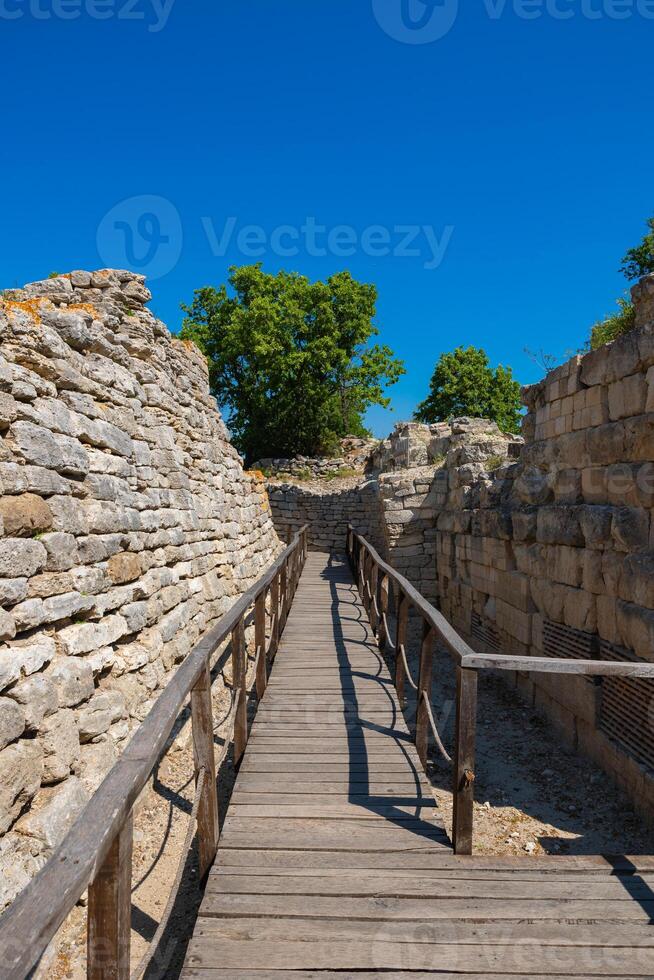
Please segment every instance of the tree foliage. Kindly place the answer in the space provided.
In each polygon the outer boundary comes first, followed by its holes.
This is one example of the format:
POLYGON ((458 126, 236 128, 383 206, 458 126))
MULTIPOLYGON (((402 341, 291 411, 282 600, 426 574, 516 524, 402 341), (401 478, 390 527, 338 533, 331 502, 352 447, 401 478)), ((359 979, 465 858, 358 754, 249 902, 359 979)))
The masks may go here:
POLYGON ((489 358, 483 349, 457 347, 454 351, 442 354, 437 363, 431 379, 429 395, 417 408, 415 417, 419 422, 432 423, 463 415, 492 419, 504 432, 518 432, 520 428, 521 411, 520 386, 513 378, 511 369, 500 365, 494 371, 490 366, 489 358))
POLYGON ((375 314, 376 287, 355 281, 347 271, 331 276, 324 282, 314 282, 296 273, 267 274, 258 264, 231 268, 228 285, 198 289, 190 306, 181 306, 186 315, 180 336, 195 341, 208 358, 211 388, 225 414, 235 444, 249 463, 261 457, 333 452, 338 438, 350 434, 364 434, 363 414, 370 405, 389 405, 385 390, 405 372, 402 364, 387 346, 368 343, 378 332, 371 322, 375 314))
POLYGON ((594 325, 592 329, 589 344, 590 349, 594 350, 612 341, 633 329, 635 325, 635 309, 631 301, 625 298, 619 298, 617 302, 619 309, 594 325))
MULTIPOLYGON (((635 309, 629 298, 618 298, 617 303, 619 309, 593 325, 586 349, 595 349, 614 340, 633 329, 635 325, 635 309)), ((621 271, 628 280, 636 279, 648 274, 654 272, 654 216, 647 220, 648 232, 643 238, 639 245, 627 251, 622 261, 621 271)))
POLYGON ((627 251, 620 270, 628 280, 633 280, 654 272, 654 216, 647 220, 648 233, 643 238, 640 244, 627 251))

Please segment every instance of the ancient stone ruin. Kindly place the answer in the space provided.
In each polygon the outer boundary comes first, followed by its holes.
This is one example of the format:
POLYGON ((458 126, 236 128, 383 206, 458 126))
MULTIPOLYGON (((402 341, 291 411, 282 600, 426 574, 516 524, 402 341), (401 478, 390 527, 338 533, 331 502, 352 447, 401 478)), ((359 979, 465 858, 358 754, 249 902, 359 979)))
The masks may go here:
MULTIPOLYGON (((150 297, 142 278, 126 271, 75 272, 4 293, 0 300, 0 534, 0 862, 4 870, 2 904, 7 904, 41 866, 90 797, 193 644, 257 577, 292 533, 308 521, 312 549, 342 553, 350 522, 445 615, 478 651, 610 660, 653 660, 654 633, 654 275, 633 289, 638 329, 597 351, 575 357, 523 393, 527 409, 521 438, 505 435, 489 420, 462 418, 431 426, 404 422, 381 444, 350 443, 335 460, 269 460, 270 478, 244 471, 209 392, 206 362, 194 345, 176 340, 145 306, 150 297)), ((601 686, 581 678, 524 674, 516 684, 574 745, 598 761, 650 817, 654 800, 654 749, 648 681, 605 678, 601 686)))
POLYGON ((279 548, 262 480, 245 473, 209 393, 206 360, 192 344, 177 341, 144 305, 151 298, 141 276, 106 269, 99 272, 76 272, 3 293, 0 302, 0 492, 0 823, 1 905, 6 904, 37 870, 86 803, 174 671, 201 634, 257 578, 279 548))
MULTIPOLYGON (((596 351, 576 356, 524 391, 523 440, 504 435, 488 420, 458 419, 433 426, 403 423, 370 456, 367 475, 355 486, 271 486, 270 497, 276 526, 283 535, 309 519, 315 548, 339 548, 349 521, 360 529, 388 560, 440 608, 477 651, 625 661, 654 660, 654 298, 654 275, 649 275, 632 290, 638 328, 596 351)), ((651 820, 654 809, 654 736, 650 682, 607 678, 599 686, 587 680, 540 674, 518 676, 518 685, 569 741, 604 767, 651 820)))

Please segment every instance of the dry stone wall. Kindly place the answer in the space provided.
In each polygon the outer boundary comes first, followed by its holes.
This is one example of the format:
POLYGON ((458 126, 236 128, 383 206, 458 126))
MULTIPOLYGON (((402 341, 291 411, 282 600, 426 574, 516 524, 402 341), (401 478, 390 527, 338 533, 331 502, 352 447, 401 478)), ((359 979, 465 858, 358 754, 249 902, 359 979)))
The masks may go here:
MULTIPOLYGON (((447 617, 476 649, 528 655, 654 661, 654 277, 650 276, 633 291, 639 328, 599 350, 572 359, 523 393, 528 410, 524 423, 525 445, 486 446, 473 429, 458 434, 461 444, 447 453, 443 462, 379 477, 391 561, 438 603, 447 617)), ((650 682, 604 679, 600 685, 584 679, 542 674, 517 676, 516 682, 552 720, 569 741, 604 766, 650 819, 654 811, 654 701, 650 682)))
POLYGON ((209 392, 206 362, 195 346, 175 340, 144 305, 151 297, 142 278, 129 272, 105 270, 74 273, 3 293, 0 301, 0 863, 4 872, 0 907, 8 902, 39 868, 89 798, 194 642, 260 574, 280 546, 273 526, 263 481, 244 472, 209 392))
POLYGON ((341 554, 345 552, 348 522, 367 536, 370 541, 382 549, 384 545, 378 485, 375 480, 362 480, 335 481, 328 483, 299 484, 268 482, 268 493, 276 530, 281 539, 286 540, 297 530, 305 524, 309 525, 309 550, 341 554))

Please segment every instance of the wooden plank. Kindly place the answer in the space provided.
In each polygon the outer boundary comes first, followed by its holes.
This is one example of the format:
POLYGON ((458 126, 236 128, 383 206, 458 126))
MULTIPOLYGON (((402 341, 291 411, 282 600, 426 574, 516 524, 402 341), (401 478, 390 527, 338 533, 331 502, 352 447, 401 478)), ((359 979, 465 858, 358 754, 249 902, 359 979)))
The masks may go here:
MULTIPOLYGON (((346 971, 312 970, 266 970, 197 968, 186 966, 182 973, 180 980, 353 980, 353 973, 346 971)), ((461 980, 462 974, 443 971, 415 971, 393 970, 392 980, 461 980)), ((549 980, 550 975, 539 973, 529 973, 493 974, 493 980, 549 980)), ((379 980, 380 972, 357 971, 355 980, 379 980)), ((466 972, 465 977, 469 980, 488 980, 488 973, 472 973, 466 972)), ((642 980, 643 976, 651 980, 651 974, 630 974, 621 980, 642 980)), ((575 973, 574 980, 596 980, 597 974, 592 975, 575 973)))
POLYGON ((450 851, 407 853, 403 852, 355 853, 286 850, 268 851, 256 850, 256 843, 254 848, 221 854, 220 862, 215 868, 216 874, 222 865, 296 869, 331 869, 372 868, 387 869, 410 868, 417 870, 437 869, 467 875, 476 871, 518 874, 602 876, 641 874, 654 874, 654 856, 617 856, 609 859, 596 856, 575 855, 571 856, 489 856, 485 855, 457 856, 450 851))
POLYGON ((87 980, 128 980, 130 969, 131 907, 131 882, 133 835, 133 822, 131 814, 113 841, 106 859, 89 888, 88 897, 87 966, 87 980))
POLYGON ((622 676, 654 679, 654 664, 645 662, 595 661, 516 656, 496 654, 484 654, 468 653, 461 661, 462 666, 472 669, 489 669, 567 674, 586 676, 622 676))
POLYGON ((556 875, 543 880, 518 876, 492 874, 473 878, 409 875, 369 875, 362 869, 349 874, 327 875, 316 873, 312 875, 245 875, 222 873, 211 878, 208 884, 208 892, 215 889, 227 894, 232 893, 294 895, 382 897, 434 899, 465 898, 490 902, 524 900, 532 899, 536 890, 539 899, 552 899, 561 901, 620 902, 631 903, 635 901, 654 902, 654 891, 651 885, 637 878, 631 882, 609 878, 598 880, 575 879, 561 880, 556 875))
POLYGON ((415 898, 396 898, 288 895, 226 895, 212 891, 206 893, 201 910, 202 916, 252 916, 297 918, 374 920, 411 922, 422 919, 454 922, 473 921, 485 922, 489 921, 560 920, 602 924, 628 922, 650 924, 654 913, 654 902, 614 901, 599 902, 571 900, 530 898, 492 902, 467 898, 450 898, 428 901, 415 898))
POLYGON ((590 924, 546 921, 537 923, 521 922, 519 930, 514 927, 509 938, 506 922, 472 922, 468 920, 446 926, 428 919, 415 920, 413 929, 407 931, 405 923, 395 920, 340 920, 284 917, 272 919, 251 917, 223 918, 200 916, 195 935, 216 939, 249 939, 255 942, 270 940, 332 941, 349 940, 431 945, 451 944, 454 929, 457 943, 464 945, 505 945, 508 939, 516 945, 543 945, 599 947, 608 946, 632 946, 651 950, 654 946, 654 929, 646 923, 590 924))
POLYGON ((222 940, 219 944, 199 936, 190 942, 187 963, 197 967, 239 968, 245 963, 252 969, 286 968, 292 962, 297 968, 357 970, 365 969, 390 970, 412 969, 437 971, 450 970, 461 973, 485 970, 487 974, 508 973, 524 968, 527 960, 538 964, 539 972, 549 975, 573 976, 580 962, 586 961, 597 977, 638 975, 647 976, 646 970, 651 970, 652 955, 649 949, 603 947, 591 947, 585 958, 582 950, 565 946, 532 945, 527 952, 519 945, 460 946, 455 941, 450 944, 410 944, 384 941, 368 944, 358 942, 328 941, 269 941, 258 943, 240 940, 222 940))

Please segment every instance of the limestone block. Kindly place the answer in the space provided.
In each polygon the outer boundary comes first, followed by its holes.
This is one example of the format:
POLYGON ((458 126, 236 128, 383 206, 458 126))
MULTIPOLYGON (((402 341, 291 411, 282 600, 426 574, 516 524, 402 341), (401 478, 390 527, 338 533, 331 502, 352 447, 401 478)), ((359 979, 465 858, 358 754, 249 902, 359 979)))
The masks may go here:
POLYGON ((590 429, 587 434, 587 442, 589 461, 594 465, 605 465, 625 460, 626 442, 625 427, 628 423, 617 421, 607 423, 590 429))
POLYGON ((654 608, 654 554, 628 554, 624 560, 618 586, 619 597, 624 600, 645 607, 654 608))
POLYGON ((553 489, 555 501, 562 504, 575 504, 581 502, 583 497, 582 490, 582 473, 577 469, 567 468, 557 471, 553 476, 553 489))
POLYGON ((644 608, 636 604, 626 602, 618 599, 616 607, 617 615, 617 629, 622 638, 624 645, 633 650, 637 656, 649 661, 654 661, 654 610, 644 608))
POLYGON ((611 542, 611 533, 614 511, 612 507, 588 504, 582 506, 577 509, 581 531, 586 548, 597 549, 603 549, 611 542))
POLYGON ((36 634, 32 637, 27 639, 17 639, 0 648, 0 691, 23 676, 28 676, 39 670, 55 656, 55 644, 53 638, 36 634))
POLYGON ((67 778, 78 765, 80 760, 80 747, 79 736, 74 714, 71 709, 62 709, 46 718, 42 723, 38 740, 43 748, 43 769, 42 782, 47 785, 57 783, 67 778))
POLYGON ((26 493, 19 496, 11 495, 0 498, 0 517, 3 523, 5 535, 12 537, 32 537, 38 533, 49 530, 53 519, 51 511, 47 503, 36 494, 26 493))
POLYGON ((579 508, 559 506, 545 506, 538 509, 537 522, 537 541, 546 544, 559 544, 580 547, 584 546, 584 539, 579 520, 579 508))
POLYGON ((7 692, 7 696, 17 702, 20 706, 24 715, 25 727, 29 732, 34 732, 39 729, 44 718, 54 713, 58 706, 57 690, 53 681, 43 673, 38 673, 21 681, 15 685, 7 692))
POLYGON ((552 499, 553 495, 554 474, 549 471, 545 471, 529 466, 524 469, 515 482, 514 487, 515 494, 521 502, 526 504, 541 505, 545 504, 552 499))
POLYGON ((42 543, 37 540, 7 537, 0 539, 0 576, 7 578, 30 577, 43 569, 47 559, 47 553, 42 543))
POLYGON ((129 553, 122 553, 111 556, 107 564, 107 573, 109 577, 114 584, 121 584, 133 581, 139 577, 141 572, 140 562, 137 554, 129 553))
POLYGON ((58 786, 44 788, 40 791, 29 812, 18 821, 15 829, 19 833, 37 840, 49 851, 55 849, 82 811, 89 799, 89 793, 77 777, 71 776, 58 786))
POLYGON ((11 579, 0 579, 0 606, 9 606, 21 601, 28 593, 28 579, 22 577, 11 579))
POLYGON ((65 571, 76 565, 79 559, 75 537, 67 532, 60 531, 44 534, 40 540, 47 552, 46 571, 65 571))
POLYGON ((654 413, 649 413, 624 420, 624 454, 619 457, 619 461, 652 461, 652 447, 654 443, 654 413))
POLYGON ((91 652, 114 642, 128 632, 127 625, 123 617, 118 615, 104 617, 99 623, 88 623, 74 624, 59 631, 56 636, 59 649, 64 654, 72 656, 91 652))
POLYGON ((80 779, 89 795, 93 795, 118 758, 118 752, 112 739, 96 743, 87 743, 81 746, 80 779))
POLYGON ((23 733, 25 729, 25 713, 23 708, 15 701, 7 697, 0 697, 0 750, 20 737, 23 733))
POLYGON ((611 420, 616 420, 641 415, 645 410, 647 395, 647 383, 642 373, 636 373, 610 384, 608 390, 609 415, 611 420))
POLYGON ((496 603, 496 621, 498 628, 523 644, 528 646, 531 642, 531 626, 532 618, 530 614, 522 611, 507 603, 499 598, 496 603))
POLYGON ((54 471, 41 466, 25 465, 20 466, 12 462, 0 462, 0 477, 6 494, 17 494, 25 492, 32 492, 43 496, 71 494, 72 483, 54 471))
POLYGON ((93 670, 87 660, 76 657, 57 657, 49 666, 45 676, 55 685, 59 707, 73 707, 93 696, 94 690, 93 670))
POLYGON ((48 498, 48 505, 52 514, 52 530, 61 531, 76 535, 87 535, 89 530, 80 500, 73 497, 64 495, 55 495, 48 498))
POLYGON ((106 690, 94 695, 88 703, 78 713, 77 722, 79 729, 80 740, 86 742, 106 732, 113 723, 118 721, 126 716, 125 696, 118 690, 106 690))
POLYGON ((634 551, 639 552, 647 551, 649 547, 650 513, 642 508, 622 507, 614 509, 611 530, 612 539, 616 550, 628 552, 634 551))
POLYGON ((17 412, 19 404, 12 395, 4 392, 0 392, 0 431, 5 431, 17 417, 17 412))
POLYGON ((583 549, 566 546, 553 546, 544 549, 545 570, 547 577, 552 579, 556 582, 575 587, 581 586, 583 570, 583 549))
POLYGON ((605 383, 607 379, 607 369, 609 358, 609 351, 607 346, 603 346, 588 353, 582 358, 580 368, 580 379, 583 384, 588 387, 605 383))
POLYGON ((597 627, 599 635, 608 642, 619 645, 624 642, 622 635, 618 628, 617 600, 613 596, 603 595, 597 595, 596 599, 597 619, 597 627))
POLYGON ((587 632, 595 632, 597 627, 597 617, 595 596, 581 589, 575 589, 567 588, 564 600, 563 622, 572 628, 587 632))
POLYGON ((0 833, 6 832, 25 806, 29 803, 40 787, 43 762, 42 748, 32 740, 21 740, 8 746, 0 752, 0 833))

